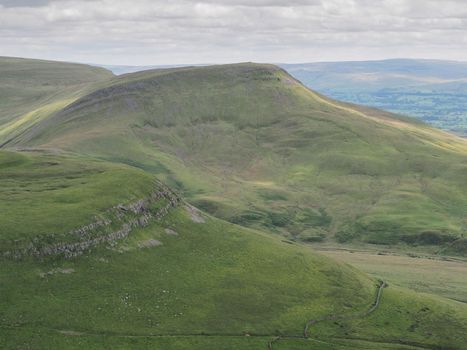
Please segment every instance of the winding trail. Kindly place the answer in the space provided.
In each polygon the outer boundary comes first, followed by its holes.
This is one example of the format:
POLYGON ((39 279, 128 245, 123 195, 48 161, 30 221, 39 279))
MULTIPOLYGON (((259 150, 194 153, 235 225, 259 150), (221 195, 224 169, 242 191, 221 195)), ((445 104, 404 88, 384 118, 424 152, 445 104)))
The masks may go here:
POLYGON ((369 309, 363 312, 355 314, 347 315, 331 315, 327 316, 317 319, 312 319, 308 321, 305 326, 304 333, 304 338, 309 338, 309 330, 310 326, 320 322, 326 321, 347 320, 365 317, 375 311, 378 307, 380 303, 381 298, 383 289, 386 287, 386 283, 382 280, 378 288, 376 298, 374 302, 369 309))
POLYGON ((367 316, 374 312, 379 306, 381 301, 383 289, 388 286, 384 281, 380 281, 376 295, 376 297, 373 303, 370 308, 363 312, 347 315, 330 315, 326 316, 316 319, 311 319, 306 322, 302 336, 289 336, 285 335, 276 337, 268 343, 268 349, 273 350, 273 345, 277 342, 282 340, 293 339, 309 339, 310 331, 309 332, 310 327, 318 323, 326 321, 347 320, 362 318, 367 316))

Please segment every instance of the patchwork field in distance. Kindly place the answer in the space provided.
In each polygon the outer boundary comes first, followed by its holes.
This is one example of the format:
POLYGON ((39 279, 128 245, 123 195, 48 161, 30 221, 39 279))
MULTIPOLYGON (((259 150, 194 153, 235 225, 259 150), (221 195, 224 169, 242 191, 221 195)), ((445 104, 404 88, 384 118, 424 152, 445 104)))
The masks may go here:
POLYGON ((371 61, 325 62, 281 65, 286 70, 309 87, 338 100, 376 107, 396 113, 407 115, 418 118, 432 125, 458 134, 467 138, 467 63, 454 61, 417 59, 387 59, 389 60, 371 61))

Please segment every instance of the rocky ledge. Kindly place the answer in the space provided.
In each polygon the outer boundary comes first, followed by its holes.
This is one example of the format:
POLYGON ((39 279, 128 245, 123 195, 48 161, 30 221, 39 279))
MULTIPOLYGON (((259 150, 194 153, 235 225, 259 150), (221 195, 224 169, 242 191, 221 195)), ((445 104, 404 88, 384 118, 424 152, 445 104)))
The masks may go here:
POLYGON ((157 190, 151 193, 148 197, 126 205, 120 204, 109 209, 102 215, 93 222, 72 230, 66 234, 58 235, 50 234, 43 241, 37 238, 24 248, 2 252, 2 257, 14 259, 21 259, 27 257, 32 257, 39 258, 56 255, 68 258, 79 256, 93 247, 104 243, 113 244, 117 241, 126 237, 136 228, 141 228, 146 226, 155 220, 159 220, 169 213, 170 210, 178 205, 181 201, 180 197, 173 192, 168 188, 160 183, 156 183, 157 190), (58 241, 63 240, 63 236, 72 241, 45 244, 41 242, 54 240, 58 241))

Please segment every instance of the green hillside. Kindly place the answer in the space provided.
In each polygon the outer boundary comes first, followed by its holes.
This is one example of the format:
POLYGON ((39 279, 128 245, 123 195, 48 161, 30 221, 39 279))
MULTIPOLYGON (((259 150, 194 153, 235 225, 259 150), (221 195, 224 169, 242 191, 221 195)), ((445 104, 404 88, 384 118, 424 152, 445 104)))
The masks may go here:
MULTIPOLYGON (((387 242, 431 243, 450 252, 462 253, 466 198, 465 188, 466 148, 464 141, 409 120, 378 111, 335 102, 310 91, 275 66, 249 64, 151 71, 118 77, 85 75, 86 66, 63 65, 63 73, 44 62, 27 61, 38 65, 26 76, 36 76, 37 87, 50 79, 63 82, 53 105, 39 97, 31 106, 24 99, 23 117, 0 128, 4 141, 0 158, 0 349, 188 349, 192 350, 295 349, 342 350, 361 349, 464 349, 467 342, 467 305, 459 302, 399 288, 321 255, 297 241, 334 240, 387 242), (77 74, 76 86, 64 87, 71 79, 67 74, 77 74), (286 236, 264 234, 259 228, 286 236)), ((21 73, 6 69, 11 75, 11 84, 21 90, 21 73)), ((5 105, 14 105, 10 96, 5 105)))
POLYGON ((7 143, 11 137, 19 134, 38 121, 48 116, 52 113, 64 107, 86 93, 86 87, 97 82, 107 80, 113 76, 111 72, 104 69, 81 64, 6 57, 0 57, 0 145, 7 143))
POLYGON ((0 228, 0 311, 0 346, 5 349, 100 348, 222 349, 462 349, 467 339, 467 308, 464 304, 412 293, 392 286, 379 290, 379 282, 354 269, 320 255, 305 247, 210 217, 184 202, 177 194, 155 180, 154 176, 135 168, 101 162, 68 154, 52 154, 48 152, 0 152, 1 195, 0 228), (331 315, 331 321, 312 322, 331 315), (307 337, 302 336, 308 322, 307 337))
POLYGON ((147 71, 121 76, 112 80, 37 124, 25 133, 12 139, 8 147, 34 147, 63 149, 110 161, 131 165, 155 174, 164 182, 177 189, 193 204, 217 217, 249 227, 264 229, 282 234, 290 239, 312 242, 322 241, 359 242, 412 247, 418 245, 432 251, 466 254, 467 176, 467 142, 414 120, 367 108, 333 101, 307 89, 282 70, 272 65, 239 64, 233 65, 147 71))
MULTIPOLYGON (((0 227, 1 237, 0 254, 10 251, 20 251, 30 246, 45 245, 58 239, 68 241, 68 233, 83 224, 95 221, 107 221, 112 215, 108 209, 119 204, 144 198, 154 187, 152 176, 140 170, 126 166, 99 162, 87 158, 39 152, 20 153, 16 152, 0 152, 0 227)), ((79 233, 69 236, 79 238, 79 233)))

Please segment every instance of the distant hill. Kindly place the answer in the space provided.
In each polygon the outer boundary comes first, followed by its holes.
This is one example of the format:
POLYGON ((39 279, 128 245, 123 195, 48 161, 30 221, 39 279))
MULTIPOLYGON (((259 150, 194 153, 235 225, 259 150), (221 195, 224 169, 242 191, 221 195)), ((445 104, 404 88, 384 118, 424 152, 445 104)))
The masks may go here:
POLYGON ((81 64, 9 57, 0 57, 0 145, 7 140, 6 135, 12 136, 21 133, 37 121, 59 109, 86 93, 88 87, 94 83, 110 79, 113 75, 110 71, 100 68, 81 64))
POLYGON ((109 65, 95 64, 95 66, 101 67, 109 70, 115 74, 120 75, 155 69, 162 69, 177 68, 199 66, 205 66, 207 65, 195 64, 188 64, 170 65, 171 64, 164 65, 152 65, 144 66, 122 65, 109 65))
POLYGON ((171 186, 177 188, 193 203, 216 216, 246 226, 276 231, 292 239, 312 242, 330 241, 386 244, 420 245, 438 252, 448 249, 464 255, 466 245, 464 237, 467 208, 467 141, 437 130, 415 120, 372 109, 330 100, 308 89, 281 69, 273 65, 238 64, 205 67, 164 69, 129 74, 116 78, 35 125, 25 133, 11 140, 5 147, 23 147, 28 146, 68 150, 111 161, 125 163, 154 173, 171 186))
POLYGON ((435 126, 467 136, 467 62, 461 62, 434 60, 396 59, 377 61, 330 62, 295 64, 286 64, 280 65, 287 71, 306 85, 328 96, 344 101, 377 107, 386 110, 416 117, 435 126))
POLYGON ((139 71, 149 70, 156 69, 172 68, 177 66, 165 65, 160 65, 142 66, 120 65, 99 65, 95 65, 109 70, 113 72, 114 74, 119 75, 138 72, 139 71))
MULTIPOLYGON (((432 125, 458 134, 467 138, 467 63, 451 61, 411 59, 391 59, 378 61, 359 61, 323 62, 296 64, 278 64, 289 73, 310 88, 335 99, 379 108, 389 111, 418 118, 432 125)), ((130 66, 121 66, 101 65, 118 75, 153 69, 181 67, 188 65, 130 66)))

